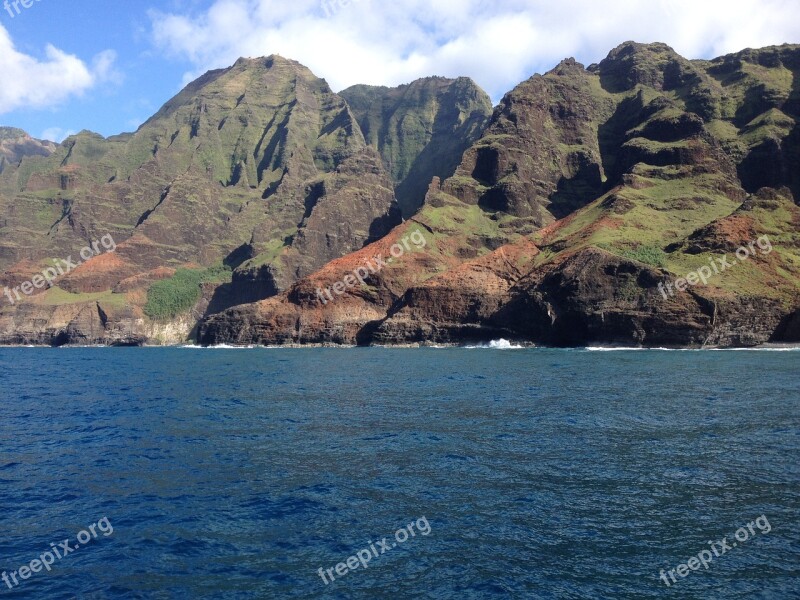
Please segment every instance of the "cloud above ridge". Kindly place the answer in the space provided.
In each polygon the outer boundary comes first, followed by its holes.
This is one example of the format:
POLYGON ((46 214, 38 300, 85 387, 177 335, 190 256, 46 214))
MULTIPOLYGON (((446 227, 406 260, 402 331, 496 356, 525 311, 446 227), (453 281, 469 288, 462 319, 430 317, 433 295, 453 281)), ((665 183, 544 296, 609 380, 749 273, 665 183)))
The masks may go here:
POLYGON ((45 48, 45 58, 41 59, 20 52, 15 46, 7 30, 0 24, 0 71, 3 75, 3 83, 0 87, 0 115, 22 108, 47 108, 56 106, 70 97, 81 95, 101 81, 119 81, 119 75, 113 70, 116 54, 109 50, 99 53, 89 65, 73 55, 68 54, 49 44, 45 48))
POLYGON ((800 42, 800 5, 794 0, 649 0, 611 0, 600 3, 595 0, 563 0, 556 3, 538 0, 318 0, 215 0, 207 10, 190 14, 150 12, 154 44, 170 56, 189 60, 194 67, 187 80, 209 69, 229 66, 239 57, 278 54, 300 61, 339 90, 356 83, 396 85, 429 75, 471 76, 495 99, 534 73, 548 70, 570 55, 585 63, 599 61, 615 46, 630 39, 643 42, 664 41, 688 58, 708 58, 744 49, 788 42, 800 42))

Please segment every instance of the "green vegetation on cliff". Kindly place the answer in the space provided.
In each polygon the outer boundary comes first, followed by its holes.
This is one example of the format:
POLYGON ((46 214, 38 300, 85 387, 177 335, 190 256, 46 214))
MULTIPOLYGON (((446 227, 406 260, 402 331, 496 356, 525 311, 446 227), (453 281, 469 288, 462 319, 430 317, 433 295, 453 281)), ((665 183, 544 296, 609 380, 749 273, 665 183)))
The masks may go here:
POLYGON ((341 92, 359 122, 367 142, 378 150, 395 183, 398 202, 406 218, 421 206, 430 183, 434 176, 444 179, 452 175, 466 149, 480 137, 492 112, 491 102, 487 94, 468 78, 448 79, 440 77, 429 77, 395 88, 361 85, 354 86, 341 92))
POLYGON ((177 269, 173 277, 156 282, 150 287, 147 293, 147 302, 144 307, 145 314, 151 318, 157 320, 171 319, 190 310, 201 299, 201 284, 206 283, 222 283, 230 281, 231 273, 230 269, 224 266, 217 266, 206 269, 177 269))

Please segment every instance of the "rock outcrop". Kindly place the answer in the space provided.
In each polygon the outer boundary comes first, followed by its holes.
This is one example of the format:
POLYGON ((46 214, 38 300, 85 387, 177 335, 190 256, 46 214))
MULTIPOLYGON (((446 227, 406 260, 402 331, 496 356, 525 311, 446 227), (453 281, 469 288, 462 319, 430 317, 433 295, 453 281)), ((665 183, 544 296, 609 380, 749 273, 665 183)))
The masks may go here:
POLYGON ((488 95, 469 78, 448 79, 440 77, 429 77, 395 88, 359 85, 344 90, 340 93, 348 103, 357 119, 368 143, 379 151, 395 183, 398 203, 406 217, 413 215, 423 203, 429 185, 434 177, 445 179, 452 176, 465 151, 482 135, 492 113, 492 106, 488 95))
POLYGON ((197 329, 200 342, 219 343, 459 343, 504 338, 554 345, 616 344, 660 346, 745 346, 796 339, 800 288, 800 212, 797 193, 798 46, 786 46, 745 52, 711 61, 687 61, 663 44, 624 43, 602 62, 587 69, 570 58, 544 76, 534 76, 504 97, 482 138, 468 149, 451 179, 433 181, 420 212, 381 241, 333 262, 277 297, 209 317, 197 329), (427 245, 326 304, 312 292, 328 287, 412 230, 424 236, 427 245), (705 276, 705 285, 674 284, 699 272, 705 276), (748 249, 746 258, 735 258, 739 248, 748 249), (725 256, 731 267, 719 266, 725 256))

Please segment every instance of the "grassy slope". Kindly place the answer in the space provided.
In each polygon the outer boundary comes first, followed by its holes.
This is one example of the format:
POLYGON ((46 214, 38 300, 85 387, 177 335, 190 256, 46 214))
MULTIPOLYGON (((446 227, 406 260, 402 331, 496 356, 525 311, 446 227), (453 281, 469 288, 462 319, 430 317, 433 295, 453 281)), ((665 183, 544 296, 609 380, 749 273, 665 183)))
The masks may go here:
POLYGON ((312 179, 335 168, 350 154, 366 145, 343 100, 331 92, 326 83, 295 62, 277 58, 239 61, 233 68, 206 74, 177 95, 135 133, 105 139, 86 130, 66 140, 51 157, 25 159, 18 169, 6 171, 0 179, 0 208, 8 215, 0 245, 10 251, 0 254, 0 271, 14 264, 16 254, 36 257, 33 262, 48 266, 53 259, 74 256, 86 243, 110 232, 119 244, 131 238, 136 242, 128 251, 121 247, 119 254, 145 270, 158 266, 179 267, 188 263, 210 266, 220 262, 236 248, 251 242, 256 264, 270 263, 290 243, 304 215, 302 178, 312 179), (296 181, 284 192, 279 186, 289 166, 296 181))
MULTIPOLYGON (((774 54, 797 52, 797 46, 705 62, 682 62, 685 83, 661 91, 640 83, 622 91, 597 76, 586 87, 597 106, 612 101, 614 108, 589 125, 600 136, 609 114, 634 101, 645 108, 644 117, 616 134, 647 156, 694 148, 711 154, 706 164, 694 169, 679 165, 636 164, 624 181, 608 181, 609 191, 555 225, 529 237, 543 250, 529 265, 539 270, 589 246, 661 268, 678 278, 728 253, 721 250, 687 251, 687 238, 710 224, 720 223, 723 228, 729 219, 744 218, 750 225, 749 237, 737 241, 746 243, 768 234, 775 252, 743 262, 710 282, 709 289, 724 294, 749 295, 783 300, 787 305, 797 304, 800 287, 800 217, 790 195, 768 201, 751 201, 751 209, 741 210, 744 193, 736 193, 737 179, 712 156, 718 147, 735 163, 744 159, 750 149, 771 138, 784 139, 796 125, 796 115, 789 116, 779 108, 797 96, 794 73, 780 63, 772 67, 750 64, 747 60, 769 62, 774 54), (707 111, 702 141, 692 138, 659 141, 643 137, 655 124, 672 122, 695 110, 707 111), (665 107, 648 111, 648 105, 665 107)), ((464 259, 463 248, 477 246, 476 257, 489 252, 485 239, 513 241, 524 233, 525 219, 515 219, 502 212, 482 209, 437 190, 416 218, 434 229, 430 253, 464 259)), ((638 56, 635 67, 644 73, 663 70, 672 59, 667 51, 638 56)), ((460 173, 448 181, 450 188, 469 187, 479 196, 488 189, 484 182, 460 173)), ((500 147, 516 141, 491 131, 476 143, 476 147, 500 147)), ((441 264, 428 274, 432 277, 447 269, 441 264)), ((614 157, 604 163, 613 172, 614 157)))

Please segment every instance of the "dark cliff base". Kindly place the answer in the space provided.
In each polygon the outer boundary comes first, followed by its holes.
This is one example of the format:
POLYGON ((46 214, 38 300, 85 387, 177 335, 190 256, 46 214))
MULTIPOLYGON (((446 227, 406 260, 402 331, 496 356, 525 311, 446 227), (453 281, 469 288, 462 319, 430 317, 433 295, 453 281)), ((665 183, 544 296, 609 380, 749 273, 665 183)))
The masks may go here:
MULTIPOLYGON (((661 271, 590 248, 572 257, 550 272, 515 279, 508 271, 503 286, 496 285, 497 271, 489 278, 484 271, 475 269, 484 279, 472 279, 473 289, 462 285, 463 279, 412 288, 398 299, 350 295, 337 298, 337 304, 322 305, 301 282, 288 296, 239 307, 202 321, 197 331, 197 341, 204 345, 227 344, 258 345, 313 344, 382 345, 484 343, 502 338, 516 342, 558 347, 606 345, 682 348, 713 347, 753 347, 768 343, 794 343, 800 341, 800 311, 787 309, 779 301, 756 297, 711 295, 712 290, 692 289, 665 299, 658 286, 669 279, 661 271)), ((485 268, 488 261, 483 259, 479 265, 485 268)))

